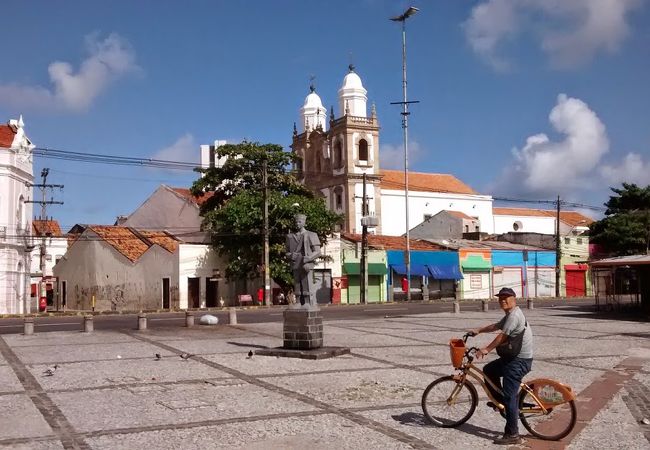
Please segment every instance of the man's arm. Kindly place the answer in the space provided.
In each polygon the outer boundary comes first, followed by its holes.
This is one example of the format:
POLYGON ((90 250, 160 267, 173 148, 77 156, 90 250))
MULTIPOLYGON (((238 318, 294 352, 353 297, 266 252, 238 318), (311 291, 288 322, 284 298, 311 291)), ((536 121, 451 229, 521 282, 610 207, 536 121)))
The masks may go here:
POLYGON ((476 335, 483 333, 489 332, 493 332, 499 330, 499 322, 492 324, 476 329, 469 330, 469 333, 476 335))
POLYGON ((500 332, 489 345, 480 349, 477 355, 480 358, 486 355, 500 345, 507 341, 507 335, 501 332, 500 332))

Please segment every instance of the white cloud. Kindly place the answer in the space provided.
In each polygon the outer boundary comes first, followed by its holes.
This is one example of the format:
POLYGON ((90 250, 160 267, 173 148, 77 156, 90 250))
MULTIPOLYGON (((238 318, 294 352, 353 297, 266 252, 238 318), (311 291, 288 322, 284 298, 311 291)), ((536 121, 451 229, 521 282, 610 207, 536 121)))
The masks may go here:
MULTIPOLYGON (((382 144, 380 147, 380 167, 383 169, 397 169, 404 170, 404 145, 400 145, 382 144)), ((414 170, 414 163, 418 162, 422 156, 423 150, 418 142, 416 141, 409 140, 408 150, 409 166, 409 170, 414 170)))
POLYGON ((629 26, 626 20, 629 13, 640 6, 643 0, 486 0, 473 8, 469 17, 462 25, 471 48, 497 70, 507 69, 510 64, 507 59, 500 54, 503 50, 504 43, 528 32, 549 58, 554 66, 568 68, 589 62, 600 51, 615 52, 630 31, 629 26))
POLYGON ((644 161, 641 155, 634 153, 628 153, 619 165, 604 165, 600 168, 600 172, 606 182, 611 186, 616 186, 621 184, 622 182, 633 183, 643 186, 650 185, 650 161, 644 161))
POLYGON ((113 33, 103 40, 99 40, 96 34, 88 35, 85 40, 86 46, 89 56, 80 65, 77 72, 70 63, 61 61, 52 62, 48 67, 48 71, 52 87, 33 86, 14 83, 0 84, 0 102, 6 103, 22 108, 57 109, 76 111, 86 110, 97 97, 115 80, 129 73, 141 71, 135 61, 135 54, 128 41, 117 34, 113 33))
POLYGON ((564 136, 563 140, 553 141, 544 133, 529 136, 521 149, 513 149, 513 162, 505 168, 502 175, 492 188, 498 193, 513 193, 543 197, 583 189, 594 183, 593 174, 603 155, 609 151, 609 143, 604 125, 586 103, 581 100, 560 94, 556 104, 549 116, 550 123, 557 132, 564 136))
POLYGON ((173 144, 157 151, 151 158, 154 159, 179 162, 198 163, 199 157, 199 146, 196 142, 192 134, 186 132, 186 134, 177 139, 173 144))

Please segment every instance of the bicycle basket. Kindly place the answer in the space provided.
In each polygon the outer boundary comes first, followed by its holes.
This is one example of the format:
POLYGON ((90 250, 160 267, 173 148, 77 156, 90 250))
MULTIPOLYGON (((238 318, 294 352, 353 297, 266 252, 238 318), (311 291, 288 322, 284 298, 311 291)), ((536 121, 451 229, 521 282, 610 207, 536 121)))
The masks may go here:
POLYGON ((466 348, 463 339, 452 339, 449 341, 450 351, 450 356, 452 364, 454 368, 461 368, 463 360, 466 348))

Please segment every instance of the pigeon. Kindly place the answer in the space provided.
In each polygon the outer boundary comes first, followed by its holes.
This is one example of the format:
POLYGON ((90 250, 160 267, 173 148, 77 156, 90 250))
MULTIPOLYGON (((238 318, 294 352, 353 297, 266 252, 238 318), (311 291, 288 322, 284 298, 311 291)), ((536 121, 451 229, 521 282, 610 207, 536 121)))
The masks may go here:
POLYGON ((186 360, 187 360, 194 355, 187 353, 182 353, 179 355, 181 359, 186 360))
POLYGON ((247 359, 251 359, 252 358, 254 353, 253 354, 252 350, 249 350, 247 357, 247 359))
POLYGON ((160 353, 155 353, 155 360, 158 361, 162 358, 161 357, 160 353))
POLYGON ((56 364, 52 366, 47 368, 44 372, 45 376, 53 376, 55 372, 55 371, 60 367, 56 364))

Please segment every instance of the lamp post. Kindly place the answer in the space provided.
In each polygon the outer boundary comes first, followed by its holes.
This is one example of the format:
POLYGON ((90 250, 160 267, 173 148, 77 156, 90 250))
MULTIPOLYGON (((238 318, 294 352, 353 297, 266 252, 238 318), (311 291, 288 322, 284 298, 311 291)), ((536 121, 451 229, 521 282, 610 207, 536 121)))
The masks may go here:
POLYGON ((402 91, 403 97, 401 102, 392 102, 391 104, 402 104, 402 121, 404 148, 404 168, 405 190, 405 213, 406 235, 406 251, 404 261, 405 261, 407 284, 407 301, 411 301, 410 276, 410 271, 411 267, 410 260, 410 238, 408 188, 409 188, 408 169, 408 118, 409 114, 408 107, 409 103, 418 103, 418 101, 407 101, 407 87, 406 64, 406 31, 405 24, 407 19, 417 13, 420 9, 413 7, 409 7, 404 13, 398 16, 389 19, 396 22, 401 22, 402 26, 402 91))

